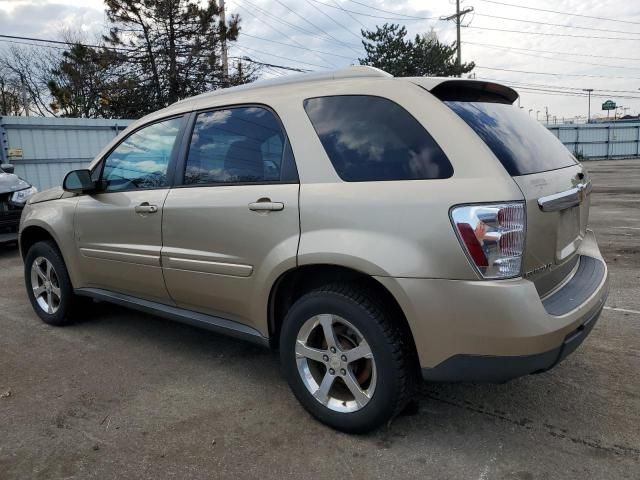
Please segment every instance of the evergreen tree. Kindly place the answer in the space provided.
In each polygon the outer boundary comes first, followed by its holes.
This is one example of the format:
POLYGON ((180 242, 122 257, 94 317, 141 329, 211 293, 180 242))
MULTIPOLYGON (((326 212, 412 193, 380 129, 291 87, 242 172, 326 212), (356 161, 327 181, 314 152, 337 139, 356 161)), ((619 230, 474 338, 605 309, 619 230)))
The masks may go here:
POLYGON ((220 19, 220 10, 215 0, 208 0, 205 4, 192 0, 106 0, 107 16, 112 25, 109 34, 104 39, 108 46, 125 50, 126 64, 136 81, 134 87, 135 95, 128 100, 136 100, 138 116, 158 109, 183 98, 218 88, 253 81, 254 75, 245 68, 240 71, 231 71, 228 79, 223 78, 221 59, 222 41, 231 42, 237 40, 240 29, 240 18, 233 14, 228 23, 223 24, 220 19))
POLYGON ((375 31, 361 30, 366 57, 359 60, 360 64, 373 66, 381 69, 395 76, 457 76, 471 71, 475 66, 475 62, 463 63, 459 68, 456 64, 456 43, 446 44, 439 41, 433 29, 428 34, 416 35, 413 41, 407 38, 407 31, 405 27, 397 24, 385 24, 381 27, 377 26, 375 31))

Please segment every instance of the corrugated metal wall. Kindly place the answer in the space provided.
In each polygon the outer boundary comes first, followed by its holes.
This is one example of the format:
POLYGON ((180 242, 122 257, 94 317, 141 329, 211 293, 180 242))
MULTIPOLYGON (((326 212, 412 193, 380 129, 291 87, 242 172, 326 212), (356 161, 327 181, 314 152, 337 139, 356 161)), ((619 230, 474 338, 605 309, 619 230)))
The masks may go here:
POLYGON ((546 127, 573 153, 580 153, 586 158, 612 158, 635 157, 640 156, 640 122, 620 123, 605 123, 550 125, 546 127))
POLYGON ((17 117, 5 116, 0 118, 0 133, 2 145, 0 154, 2 163, 9 162, 15 166, 15 173, 36 186, 40 190, 59 185, 68 171, 86 166, 110 140, 130 124, 133 120, 89 119, 49 118, 45 117, 17 117), (22 149, 22 158, 8 158, 9 149, 22 149))
MULTIPOLYGON (((0 161, 13 163, 17 174, 36 186, 41 190, 59 185, 68 171, 86 166, 109 141, 133 121, 131 120, 48 118, 44 117, 6 117, 0 117, 0 161), (8 158, 9 149, 22 149, 23 158, 8 158)), ((633 123, 607 123, 548 125, 549 130, 560 139, 571 152, 580 153, 586 158, 607 158, 636 157, 640 156, 640 122, 633 123)))

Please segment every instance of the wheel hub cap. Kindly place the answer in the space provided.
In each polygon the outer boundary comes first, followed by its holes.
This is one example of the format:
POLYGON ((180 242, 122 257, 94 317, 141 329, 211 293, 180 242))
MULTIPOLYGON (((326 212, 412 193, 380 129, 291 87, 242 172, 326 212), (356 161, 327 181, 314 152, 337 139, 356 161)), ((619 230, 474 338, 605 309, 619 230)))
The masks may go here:
POLYGON ((57 274, 51 262, 47 259, 43 257, 37 257, 32 264, 31 269, 31 285, 36 302, 43 311, 49 314, 55 314, 60 307, 61 301, 61 292, 58 279, 57 274))
POLYGON ((336 355, 332 356, 329 362, 329 364, 332 368, 337 369, 341 367, 341 362, 340 360, 336 355))
POLYGON ((304 323, 298 334, 296 344, 296 359, 299 375, 309 392, 321 403, 332 410, 340 412, 355 412, 366 406, 373 396, 376 385, 376 366, 372 351, 362 334, 348 321, 336 315, 323 314, 312 317, 304 323))

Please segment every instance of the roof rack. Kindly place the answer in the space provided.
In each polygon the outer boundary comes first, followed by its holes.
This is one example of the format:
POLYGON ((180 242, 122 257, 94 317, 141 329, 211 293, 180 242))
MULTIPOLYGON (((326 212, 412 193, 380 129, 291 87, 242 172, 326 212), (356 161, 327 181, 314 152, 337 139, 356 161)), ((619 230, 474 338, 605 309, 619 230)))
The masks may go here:
POLYGON ((246 90, 252 90, 262 88, 284 85, 319 81, 326 80, 333 80, 362 77, 378 77, 389 78, 394 76, 382 70, 375 67, 362 65, 354 65, 342 69, 291 75, 285 77, 258 81, 252 83, 211 91, 179 101, 178 104, 189 101, 246 90))

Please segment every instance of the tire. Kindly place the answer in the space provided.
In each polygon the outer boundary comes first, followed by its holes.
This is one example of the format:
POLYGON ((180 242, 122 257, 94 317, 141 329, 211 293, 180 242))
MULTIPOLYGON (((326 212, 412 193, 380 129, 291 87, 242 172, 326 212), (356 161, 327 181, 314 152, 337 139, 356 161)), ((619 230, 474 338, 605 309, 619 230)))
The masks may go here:
POLYGON ((287 313, 280 335, 280 353, 283 372, 294 394, 307 411, 320 421, 338 430, 349 433, 365 433, 386 424, 402 411, 412 397, 413 384, 412 380, 413 352, 400 328, 392 322, 383 305, 376 303, 372 295, 352 284, 333 284, 313 291, 300 297, 287 313), (331 325, 336 352, 331 351, 331 340, 327 340, 326 325, 331 325), (372 359, 368 356, 352 361, 368 350, 372 359), (327 384, 332 384, 326 396, 327 384), (353 389, 354 385, 361 390, 353 389))
POLYGON ((86 305, 83 299, 74 294, 72 285, 63 259, 55 243, 51 241, 40 241, 31 246, 26 254, 24 268, 27 293, 33 308, 42 321, 50 325, 61 326, 73 323, 76 318, 81 305, 86 305), (49 273, 46 272, 49 266, 49 273), (39 273, 34 269, 39 269, 39 273))

